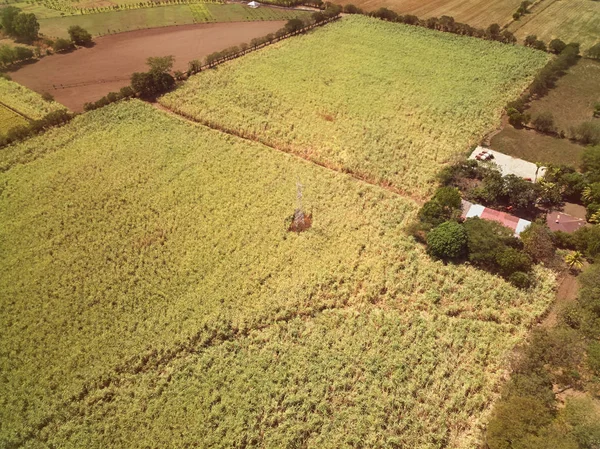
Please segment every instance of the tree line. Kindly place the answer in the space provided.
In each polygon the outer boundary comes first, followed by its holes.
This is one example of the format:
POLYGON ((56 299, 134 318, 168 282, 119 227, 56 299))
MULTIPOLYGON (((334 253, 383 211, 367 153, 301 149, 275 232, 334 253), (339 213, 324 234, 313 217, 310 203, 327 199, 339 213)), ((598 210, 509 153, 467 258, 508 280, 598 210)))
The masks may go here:
POLYGON ((135 72, 131 78, 131 85, 118 92, 112 92, 93 103, 84 104, 84 110, 89 111, 105 106, 110 103, 135 96, 148 100, 153 100, 158 96, 172 89, 178 80, 183 80, 187 77, 231 59, 235 58, 264 45, 275 42, 292 35, 305 31, 314 26, 322 24, 339 16, 341 8, 334 5, 323 11, 315 12, 309 20, 293 19, 289 20, 286 25, 275 33, 271 33, 266 36, 252 39, 249 44, 245 43, 206 55, 204 62, 197 60, 189 61, 187 73, 179 71, 172 72, 174 61, 174 56, 156 57, 148 58, 147 63, 149 70, 145 72, 135 72))

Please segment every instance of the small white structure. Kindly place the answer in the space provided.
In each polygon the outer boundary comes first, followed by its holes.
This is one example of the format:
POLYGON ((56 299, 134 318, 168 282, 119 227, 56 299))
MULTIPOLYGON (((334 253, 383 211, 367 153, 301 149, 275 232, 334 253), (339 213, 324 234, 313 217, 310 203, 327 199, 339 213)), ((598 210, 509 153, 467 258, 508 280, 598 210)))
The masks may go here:
POLYGON ((534 181, 543 177, 546 171, 546 167, 537 167, 536 164, 520 159, 512 157, 491 149, 478 146, 469 157, 469 159, 473 159, 486 160, 497 164, 503 176, 511 174, 534 181))
POLYGON ((259 7, 260 5, 259 3, 255 1, 252 1, 248 3, 248 6, 251 8, 255 9, 259 7))

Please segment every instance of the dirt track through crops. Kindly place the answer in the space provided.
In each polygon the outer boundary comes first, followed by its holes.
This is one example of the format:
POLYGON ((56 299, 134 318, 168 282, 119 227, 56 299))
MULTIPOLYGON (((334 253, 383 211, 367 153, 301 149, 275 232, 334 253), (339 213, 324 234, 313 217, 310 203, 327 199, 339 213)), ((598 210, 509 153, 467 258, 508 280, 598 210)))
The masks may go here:
POLYGON ((143 30, 107 36, 96 39, 93 48, 85 48, 66 54, 52 55, 32 64, 26 65, 11 73, 13 80, 39 93, 50 92, 56 100, 74 111, 81 111, 85 102, 93 102, 112 91, 117 91, 128 84, 132 73, 148 69, 145 62, 149 56, 175 55, 174 70, 186 70, 189 60, 202 59, 210 53, 224 49, 276 31, 285 25, 285 21, 264 21, 190 25, 143 30))

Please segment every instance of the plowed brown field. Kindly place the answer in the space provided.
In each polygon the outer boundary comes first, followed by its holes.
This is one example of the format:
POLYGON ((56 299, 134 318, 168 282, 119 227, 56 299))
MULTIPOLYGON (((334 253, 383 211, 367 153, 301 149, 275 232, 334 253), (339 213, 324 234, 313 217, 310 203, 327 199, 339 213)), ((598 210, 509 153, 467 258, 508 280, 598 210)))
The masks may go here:
POLYGON ((128 84, 132 73, 148 69, 145 62, 149 56, 175 55, 174 70, 186 70, 189 60, 202 59, 210 53, 274 32, 285 25, 285 21, 264 21, 190 25, 142 30, 96 38, 94 47, 81 49, 67 54, 59 54, 46 57, 36 63, 25 66, 10 74, 14 80, 39 93, 50 92, 56 100, 74 111, 81 111, 85 102, 93 102, 112 91, 117 91, 128 84))

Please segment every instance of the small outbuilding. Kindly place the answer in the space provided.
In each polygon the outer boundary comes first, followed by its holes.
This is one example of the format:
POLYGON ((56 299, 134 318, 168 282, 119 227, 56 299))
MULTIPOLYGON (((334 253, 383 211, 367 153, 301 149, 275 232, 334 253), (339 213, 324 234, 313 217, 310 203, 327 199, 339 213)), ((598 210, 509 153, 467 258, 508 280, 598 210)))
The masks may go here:
POLYGON ((569 233, 575 232, 582 227, 586 226, 586 221, 580 218, 575 217, 559 211, 553 211, 548 213, 546 218, 547 224, 551 231, 561 231, 569 233))
POLYGON ((255 1, 252 1, 248 3, 248 6, 251 8, 255 9, 259 7, 260 5, 259 3, 255 1))

